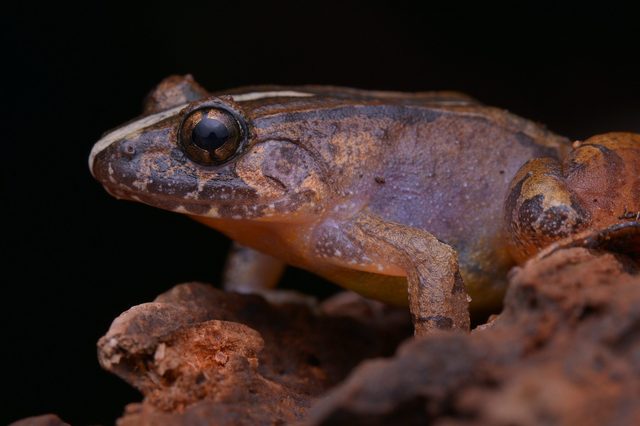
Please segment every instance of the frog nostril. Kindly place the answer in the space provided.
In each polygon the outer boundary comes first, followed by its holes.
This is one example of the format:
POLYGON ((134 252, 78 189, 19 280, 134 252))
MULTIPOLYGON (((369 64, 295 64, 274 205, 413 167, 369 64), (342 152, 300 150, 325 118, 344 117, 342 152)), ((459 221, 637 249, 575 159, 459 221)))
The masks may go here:
POLYGON ((136 154, 136 149, 132 142, 126 141, 121 146, 121 152, 127 156, 131 157, 136 154))

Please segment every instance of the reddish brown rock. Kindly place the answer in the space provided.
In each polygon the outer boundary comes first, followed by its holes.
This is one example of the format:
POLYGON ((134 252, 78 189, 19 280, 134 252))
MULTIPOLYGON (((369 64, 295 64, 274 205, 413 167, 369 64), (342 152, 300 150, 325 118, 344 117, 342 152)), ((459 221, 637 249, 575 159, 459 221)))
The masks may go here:
POLYGON ((260 297, 221 292, 209 286, 195 283, 181 285, 158 297, 155 302, 138 306, 122 314, 98 344, 101 364, 137 387, 146 395, 142 403, 129 405, 119 425, 207 424, 232 425, 300 423, 314 425, 436 424, 441 425, 617 425, 640 424, 640 268, 631 258, 582 247, 556 247, 512 271, 504 311, 489 324, 470 333, 439 332, 425 338, 406 341, 392 358, 365 361, 340 383, 360 360, 388 353, 399 340, 410 333, 407 316, 377 304, 360 303, 356 297, 341 295, 314 312, 305 304, 273 307, 260 297))
POLYGON ((627 258, 580 248, 558 250, 545 258, 535 259, 513 273, 504 311, 491 325, 468 334, 440 333, 404 344, 393 359, 366 361, 342 384, 316 403, 307 419, 308 424, 327 425, 437 424, 442 425, 621 425, 640 424, 640 277, 637 266, 627 258))
POLYGON ((334 309, 334 317, 314 313, 304 304, 272 306, 259 296, 225 293, 205 284, 192 283, 180 285, 160 296, 153 302, 131 308, 114 321, 109 331, 98 343, 100 364, 139 389, 145 396, 143 403, 130 405, 119 423, 123 425, 158 424, 277 424, 302 419, 313 399, 339 382, 363 359, 391 354, 397 344, 411 333, 408 315, 370 316, 363 322, 348 316, 337 317, 341 309, 334 309))
POLYGON ((26 418, 13 422, 8 426, 69 426, 69 424, 65 422, 56 415, 54 414, 43 414, 45 415, 34 416, 26 418))

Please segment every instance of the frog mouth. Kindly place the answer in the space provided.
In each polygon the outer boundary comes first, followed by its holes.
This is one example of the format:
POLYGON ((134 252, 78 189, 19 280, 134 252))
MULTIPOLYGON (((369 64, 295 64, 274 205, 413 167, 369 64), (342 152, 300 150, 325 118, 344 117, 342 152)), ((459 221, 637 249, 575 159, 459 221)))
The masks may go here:
POLYGON ((154 194, 140 190, 134 190, 125 186, 119 185, 106 185, 105 183, 104 187, 107 192, 116 199, 122 200, 133 201, 146 204, 158 208, 179 213, 206 215, 212 208, 211 203, 204 200, 190 200, 180 199, 164 194, 154 194))
POLYGON ((211 198, 207 199, 189 198, 182 196, 174 196, 166 194, 147 191, 142 186, 138 189, 122 184, 103 182, 103 186, 110 195, 117 199, 138 202, 173 212, 195 216, 204 216, 214 218, 227 217, 232 219, 245 218, 255 218, 263 216, 266 211, 275 207, 273 204, 255 204, 251 202, 251 197, 243 199, 219 199, 211 198))

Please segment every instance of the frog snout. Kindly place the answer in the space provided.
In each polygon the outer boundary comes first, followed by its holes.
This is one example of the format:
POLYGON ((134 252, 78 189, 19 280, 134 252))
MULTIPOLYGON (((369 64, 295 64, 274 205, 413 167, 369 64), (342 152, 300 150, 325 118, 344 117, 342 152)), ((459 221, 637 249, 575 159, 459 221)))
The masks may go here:
POLYGON ((188 104, 181 104, 172 108, 148 115, 143 116, 110 132, 106 133, 92 148, 89 158, 89 168, 95 177, 102 181, 99 177, 99 169, 105 167, 111 162, 114 168, 116 159, 134 160, 138 155, 155 147, 159 150, 163 150, 173 139, 174 128, 178 125, 181 111, 186 108, 188 104), (164 125, 158 125, 161 121, 164 125))
POLYGON ((135 146, 132 142, 127 140, 122 143, 120 147, 120 151, 122 155, 126 157, 133 158, 135 155, 137 151, 135 146))
POLYGON ((128 139, 121 140, 112 142, 107 145, 99 141, 94 145, 89 158, 89 169, 94 177, 104 183, 104 178, 108 178, 109 175, 113 175, 114 170, 126 171, 130 162, 135 159, 140 150, 135 141, 128 139))
POLYGON ((115 144, 93 154, 90 163, 90 170, 94 177, 106 187, 112 188, 116 186, 120 186, 128 181, 127 177, 134 171, 131 163, 135 156, 137 150, 130 141, 122 141, 124 142, 115 144))

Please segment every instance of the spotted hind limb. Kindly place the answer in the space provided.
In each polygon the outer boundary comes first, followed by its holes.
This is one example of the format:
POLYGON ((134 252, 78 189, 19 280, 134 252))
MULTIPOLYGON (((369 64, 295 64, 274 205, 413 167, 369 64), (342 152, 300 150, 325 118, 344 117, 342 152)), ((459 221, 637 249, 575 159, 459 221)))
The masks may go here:
POLYGON ((352 232, 360 235, 353 235, 360 241, 367 245, 370 253, 378 254, 376 261, 385 266, 395 266, 403 270, 407 277, 409 305, 416 336, 421 336, 437 329, 452 329, 469 330, 470 325, 469 310, 469 299, 458 267, 457 254, 454 249, 428 232, 397 223, 387 221, 374 214, 366 212, 358 215, 353 222, 352 232))

